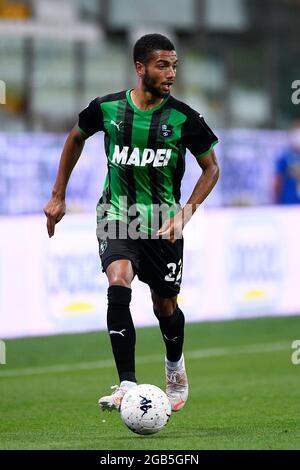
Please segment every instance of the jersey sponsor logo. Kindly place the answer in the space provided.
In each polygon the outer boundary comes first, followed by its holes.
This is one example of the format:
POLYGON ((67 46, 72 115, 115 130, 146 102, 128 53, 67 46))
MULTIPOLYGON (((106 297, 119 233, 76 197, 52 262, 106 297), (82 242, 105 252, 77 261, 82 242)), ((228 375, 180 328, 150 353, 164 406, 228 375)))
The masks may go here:
POLYGON ((118 123, 113 120, 111 120, 110 123, 111 124, 115 126, 116 128, 117 126, 117 130, 120 131, 120 125, 124 122, 122 121, 121 121, 118 123))
POLYGON ((121 150, 119 145, 115 145, 114 152, 112 158, 113 163, 128 165, 139 166, 153 165, 151 166, 156 167, 167 166, 170 159, 172 150, 170 149, 157 149, 155 153, 154 149, 144 148, 142 153, 138 147, 136 147, 130 152, 128 146, 124 146, 121 150))
POLYGON ((173 133, 173 126, 171 125, 166 124, 162 124, 161 127, 161 135, 165 138, 171 137, 173 133))

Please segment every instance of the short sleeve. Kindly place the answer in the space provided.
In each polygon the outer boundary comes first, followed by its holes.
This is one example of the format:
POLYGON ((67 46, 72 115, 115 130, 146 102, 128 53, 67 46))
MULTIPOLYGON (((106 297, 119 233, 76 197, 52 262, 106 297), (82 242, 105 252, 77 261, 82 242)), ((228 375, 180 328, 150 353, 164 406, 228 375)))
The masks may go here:
POLYGON ((79 113, 79 118, 78 125, 79 131, 83 133, 87 137, 89 137, 96 133, 96 132, 104 130, 103 120, 103 116, 100 103, 101 103, 100 98, 95 98, 88 106, 79 113))
POLYGON ((191 110, 183 126, 182 142, 184 146, 190 150, 190 151, 196 158, 204 156, 218 143, 218 138, 213 132, 207 124, 202 116, 195 111, 191 110))

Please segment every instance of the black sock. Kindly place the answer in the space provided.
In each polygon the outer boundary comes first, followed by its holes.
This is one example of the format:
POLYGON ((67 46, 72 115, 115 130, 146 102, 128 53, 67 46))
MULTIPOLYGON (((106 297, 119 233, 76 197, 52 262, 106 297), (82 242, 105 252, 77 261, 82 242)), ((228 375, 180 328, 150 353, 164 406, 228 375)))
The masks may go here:
POLYGON ((123 286, 113 285, 108 288, 108 298, 107 325, 116 365, 118 371, 120 382, 124 380, 132 381, 136 382, 135 371, 135 341, 136 339, 135 330, 130 311, 129 306, 131 299, 131 289, 123 286))
POLYGON ((159 321, 160 328, 162 333, 166 348, 166 355, 168 360, 173 362, 177 362, 181 357, 183 349, 184 335, 184 331, 185 319, 183 313, 178 306, 177 306, 174 312, 171 316, 167 317, 161 316, 158 311, 154 309, 154 312, 159 321))

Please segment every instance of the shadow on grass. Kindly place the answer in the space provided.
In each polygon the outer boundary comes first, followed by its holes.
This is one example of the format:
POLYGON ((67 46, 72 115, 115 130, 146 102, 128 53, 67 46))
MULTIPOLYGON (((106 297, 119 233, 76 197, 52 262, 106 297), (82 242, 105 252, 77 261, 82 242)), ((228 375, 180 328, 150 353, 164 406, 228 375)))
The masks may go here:
MULTIPOLYGON (((241 429, 236 427, 216 427, 204 428, 199 427, 195 428, 190 428, 188 432, 185 431, 181 432, 176 432, 176 439, 183 439, 188 442, 189 439, 193 439, 197 438, 202 439, 212 437, 227 438, 241 435, 241 429)), ((133 433, 131 435, 114 437, 114 440, 118 441, 119 440, 131 442, 135 441, 139 441, 142 439, 150 439, 153 441, 174 440, 174 430, 166 431, 166 430, 157 434, 149 435, 140 435, 133 433)))

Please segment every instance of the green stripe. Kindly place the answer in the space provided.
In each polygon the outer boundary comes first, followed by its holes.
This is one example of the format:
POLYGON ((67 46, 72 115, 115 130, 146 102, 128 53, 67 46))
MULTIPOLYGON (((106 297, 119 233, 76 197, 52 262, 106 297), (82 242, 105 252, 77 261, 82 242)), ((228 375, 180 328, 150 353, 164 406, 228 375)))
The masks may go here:
MULTIPOLYGON (((126 196, 128 189, 128 184, 126 178, 126 172, 123 166, 115 164, 111 164, 111 168, 113 168, 112 175, 116 176, 115 177, 115 181, 112 182, 112 203, 115 204, 115 211, 118 215, 117 218, 122 221, 127 222, 127 203, 124 203, 124 199, 120 199, 120 196, 126 196)), ((121 127, 125 122, 126 100, 121 100, 118 104, 117 114, 115 119, 118 124, 122 121, 121 127)), ((121 149, 124 144, 123 137, 123 133, 118 130, 116 126, 112 126, 114 129, 114 140, 111 153, 110 151, 110 161, 111 161, 114 149, 115 142, 119 142, 121 149)))
MULTIPOLYGON (((133 166, 134 178, 139 188, 139 189, 136 193, 136 199, 137 209, 141 215, 141 220, 149 221, 147 223, 151 222, 152 206, 152 197, 150 187, 149 173, 148 172, 147 166, 133 166)), ((145 115, 141 115, 135 112, 133 121, 131 146, 132 148, 137 147, 142 150, 147 147, 148 138, 150 125, 151 125, 152 113, 149 113, 145 115)), ((147 230, 144 224, 141 224, 141 231, 147 230)), ((140 150, 140 158, 142 158, 142 153, 140 150)))
MULTIPOLYGON (((164 148, 166 144, 166 139, 162 135, 161 128, 162 124, 170 124, 170 121, 169 121, 171 109, 166 106, 162 111, 160 118, 159 125, 157 131, 157 136, 156 140, 157 144, 157 148, 164 148)), ((166 196, 167 196, 165 188, 165 167, 156 167, 157 174, 158 192, 158 196, 160 200, 165 201, 166 196)))
MULTIPOLYGON (((174 174, 175 174, 178 161, 179 153, 178 142, 181 136, 183 123, 186 121, 186 116, 182 113, 171 107, 168 123, 173 126, 173 132, 172 137, 169 143, 172 149, 172 157, 169 162, 169 163, 164 169, 164 184, 165 196, 164 200, 168 205, 173 206, 176 204, 175 198, 173 192, 174 174)), ((185 157, 181 154, 183 158, 185 157)))
POLYGON ((101 108, 106 132, 105 141, 105 147, 108 165, 108 174, 105 183, 106 189, 108 189, 111 196, 110 203, 110 208, 107 215, 108 220, 115 220, 121 218, 121 214, 125 207, 119 207, 119 194, 126 194, 126 189, 122 177, 120 177, 120 171, 117 165, 112 164, 112 159, 115 143, 121 136, 117 136, 118 128, 111 124, 111 120, 118 122, 122 120, 124 121, 124 111, 126 103, 124 99, 119 101, 107 102, 101 104, 101 108))
POLYGON ((196 156, 196 158, 200 158, 206 156, 213 148, 219 141, 220 140, 215 140, 217 141, 213 142, 208 150, 196 156))
POLYGON ((82 129, 78 126, 77 128, 80 133, 81 133, 86 137, 88 137, 88 134, 82 129))

